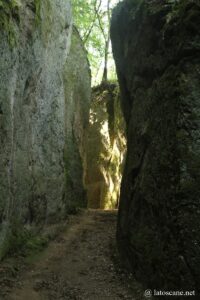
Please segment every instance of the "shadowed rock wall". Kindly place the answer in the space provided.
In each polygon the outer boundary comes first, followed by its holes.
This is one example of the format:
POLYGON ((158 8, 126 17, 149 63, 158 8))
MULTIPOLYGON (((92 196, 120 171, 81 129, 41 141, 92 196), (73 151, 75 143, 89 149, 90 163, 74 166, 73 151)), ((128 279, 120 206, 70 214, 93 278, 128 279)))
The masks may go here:
MULTIPOLYGON (((79 98, 75 100, 76 94, 69 99, 69 94, 74 92, 67 79, 67 59, 72 56, 71 40, 72 28, 70 1, 66 0, 29 0, 25 1, 2 1, 0 8, 0 141, 0 258, 5 254, 19 234, 23 231, 24 225, 27 228, 45 224, 51 222, 55 222, 65 217, 68 210, 68 190, 66 190, 66 170, 64 157, 66 153, 65 148, 74 142, 68 138, 67 128, 68 124, 66 120, 75 116, 73 100, 76 104, 86 99, 79 98)), ((88 63, 83 69, 79 53, 73 54, 76 64, 80 63, 81 70, 86 70, 86 74, 82 74, 83 78, 89 73, 88 63)), ((82 186, 82 162, 79 161, 79 172, 76 185, 82 186)), ((83 114, 88 118, 87 104, 83 114)), ((85 83, 89 91, 90 85, 88 78, 85 83)), ((75 154, 70 153, 72 159, 75 154)), ((80 123, 85 122, 80 118, 80 123)))
POLYGON ((122 94, 122 103, 127 125, 127 158, 122 183, 117 234, 118 243, 121 254, 126 263, 134 272, 137 278, 143 282, 146 287, 150 288, 198 290, 200 286, 200 141, 200 5, 198 1, 146 1, 126 0, 117 6, 113 14, 111 30, 111 36, 115 61, 122 94))
POLYGON ((66 103, 65 108, 65 154, 66 196, 65 198, 68 211, 73 211, 78 207, 86 207, 87 205, 86 193, 84 183, 86 164, 86 143, 87 131, 89 123, 89 113, 91 98, 91 76, 86 51, 83 46, 81 39, 77 30, 73 27, 73 31, 70 52, 66 62, 64 73, 65 93, 65 99, 66 103))

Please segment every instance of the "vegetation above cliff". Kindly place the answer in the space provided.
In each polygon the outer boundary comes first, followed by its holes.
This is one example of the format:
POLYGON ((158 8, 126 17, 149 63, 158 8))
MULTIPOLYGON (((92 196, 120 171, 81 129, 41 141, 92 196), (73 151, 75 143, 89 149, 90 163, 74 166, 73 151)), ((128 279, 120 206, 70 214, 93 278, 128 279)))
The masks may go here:
POLYGON ((88 52, 88 56, 90 61, 92 72, 93 77, 92 80, 93 85, 99 84, 102 81, 104 81, 116 79, 116 74, 115 69, 110 42, 110 29, 111 13, 113 8, 120 0, 73 0, 73 9, 75 24, 79 30, 85 46, 88 52))

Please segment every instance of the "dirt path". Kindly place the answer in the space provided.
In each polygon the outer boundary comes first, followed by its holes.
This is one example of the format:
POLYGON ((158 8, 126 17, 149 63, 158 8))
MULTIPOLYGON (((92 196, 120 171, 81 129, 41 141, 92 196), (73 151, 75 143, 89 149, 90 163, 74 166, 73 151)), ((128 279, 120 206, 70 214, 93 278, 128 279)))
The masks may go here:
POLYGON ((122 280, 115 268, 112 260, 113 244, 115 239, 116 217, 116 212, 96 211, 88 211, 76 219, 67 231, 49 245, 49 246, 32 265, 30 269, 24 272, 22 276, 18 280, 17 284, 4 299, 9 300, 54 300, 61 299, 65 300, 72 299, 76 300, 114 299, 143 299, 138 296, 133 298, 128 287, 127 280, 122 280))

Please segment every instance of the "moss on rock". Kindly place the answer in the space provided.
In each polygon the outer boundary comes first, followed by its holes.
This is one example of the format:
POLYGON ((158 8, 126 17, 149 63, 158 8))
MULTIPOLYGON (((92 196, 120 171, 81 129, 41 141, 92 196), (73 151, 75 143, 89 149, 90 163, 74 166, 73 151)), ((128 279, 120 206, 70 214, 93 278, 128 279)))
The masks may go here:
POLYGON ((13 0, 9 1, 5 0, 1 0, 0 3, 0 30, 2 30, 5 32, 6 32, 9 43, 11 48, 13 48, 16 44, 17 39, 16 36, 17 35, 16 28, 16 21, 18 24, 19 20, 19 10, 21 6, 21 1, 19 0, 13 0))

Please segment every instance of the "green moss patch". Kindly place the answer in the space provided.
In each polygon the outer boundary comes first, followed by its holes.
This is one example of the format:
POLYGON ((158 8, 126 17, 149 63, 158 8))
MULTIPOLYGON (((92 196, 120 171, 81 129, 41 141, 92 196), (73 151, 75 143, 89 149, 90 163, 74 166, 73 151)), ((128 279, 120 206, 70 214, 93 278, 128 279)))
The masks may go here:
POLYGON ((9 44, 11 47, 12 49, 16 44, 16 22, 19 22, 19 9, 21 5, 21 1, 19 0, 14 0, 10 1, 4 0, 0 0, 0 30, 4 31, 7 33, 9 44))

